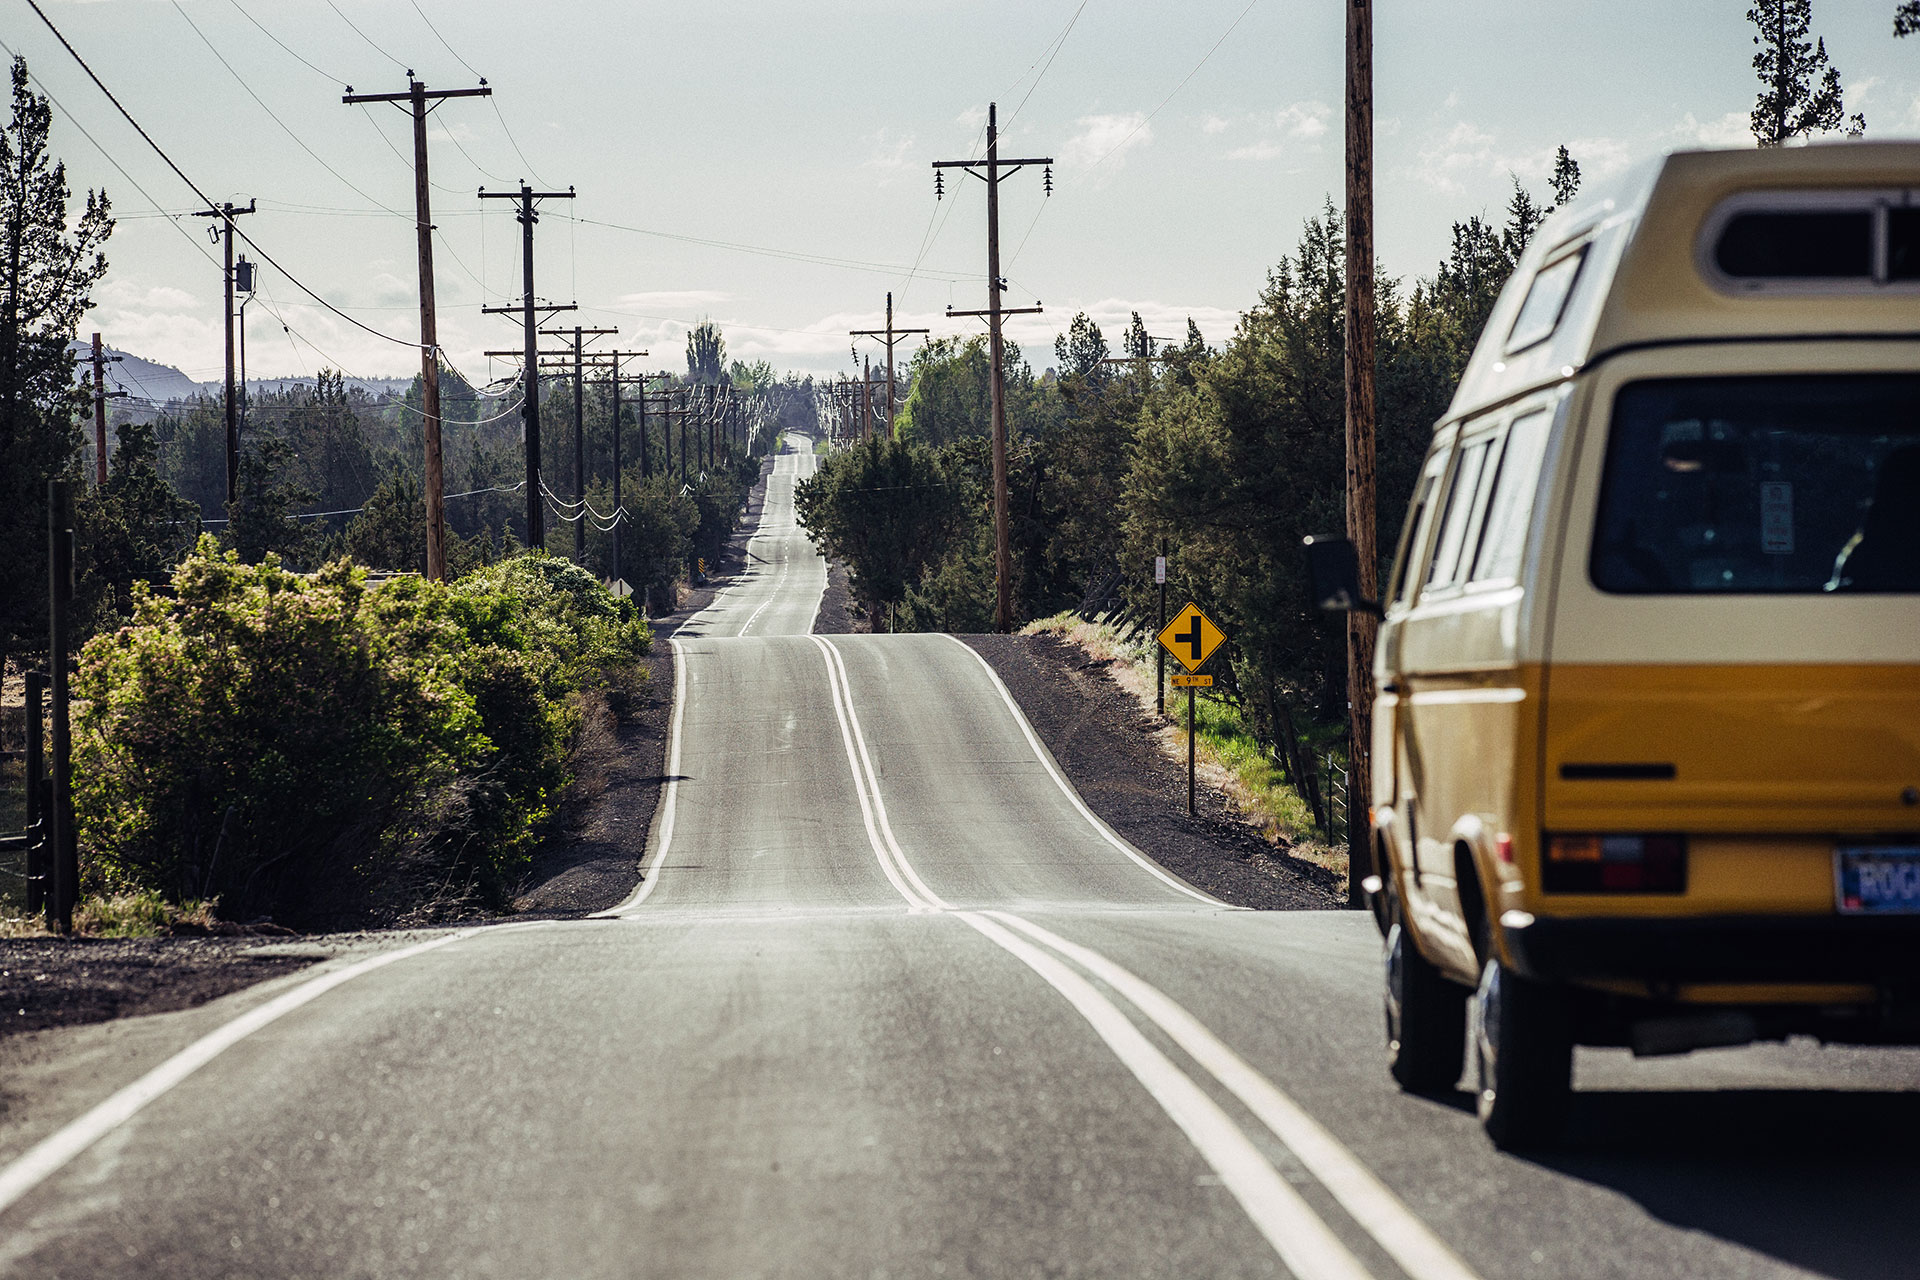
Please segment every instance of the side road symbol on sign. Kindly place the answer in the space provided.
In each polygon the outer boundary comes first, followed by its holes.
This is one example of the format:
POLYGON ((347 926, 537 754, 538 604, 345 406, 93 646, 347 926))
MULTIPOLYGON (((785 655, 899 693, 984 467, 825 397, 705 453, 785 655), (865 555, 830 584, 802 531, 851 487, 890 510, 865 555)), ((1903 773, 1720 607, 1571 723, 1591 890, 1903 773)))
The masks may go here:
POLYGON ((1157 636, 1159 643, 1191 672, 1202 666, 1224 640, 1224 633, 1192 603, 1188 603, 1157 636))

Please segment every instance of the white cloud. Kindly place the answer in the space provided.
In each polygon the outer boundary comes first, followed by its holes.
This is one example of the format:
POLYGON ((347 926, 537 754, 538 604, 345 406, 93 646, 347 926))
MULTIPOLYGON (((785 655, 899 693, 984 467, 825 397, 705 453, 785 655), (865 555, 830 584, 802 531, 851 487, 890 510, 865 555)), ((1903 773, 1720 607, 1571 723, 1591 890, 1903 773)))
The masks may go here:
POLYGON ((1628 144, 1622 140, 1602 137, 1571 140, 1566 145, 1573 159, 1580 165, 1583 182, 1608 179, 1626 170, 1633 162, 1635 158, 1628 144))
POLYGON ((1276 113, 1274 120, 1275 127, 1288 137, 1305 140, 1317 139, 1327 134, 1332 111, 1326 104, 1318 101, 1307 101, 1292 104, 1276 113))
POLYGON ((915 146, 916 140, 912 134, 897 136, 884 128, 866 138, 870 148, 868 159, 864 163, 865 167, 883 169, 900 169, 906 165, 908 156, 915 146))
POLYGON ((1231 122, 1226 118, 1215 115, 1209 115, 1203 118, 1202 127, 1203 133, 1210 135, 1222 133, 1231 127, 1231 122))
POLYGON ((1749 114, 1741 111, 1731 111, 1713 120, 1702 122, 1689 112, 1670 134, 1685 143, 1712 147, 1751 147, 1754 143, 1749 114))
POLYGON ((678 308, 696 308, 730 300, 732 295, 721 290, 674 290, 646 291, 621 294, 615 299, 616 305, 622 308, 640 307, 673 309, 678 308))
POLYGON ((1277 158, 1285 153, 1285 148, 1278 143, 1270 140, 1263 140, 1258 142, 1229 150, 1226 154, 1226 159, 1235 160, 1265 161, 1277 158))
POLYGON ((1089 167, 1112 155, 1123 164, 1126 152, 1148 145, 1152 140, 1153 134, 1144 112, 1082 116, 1077 122, 1081 129, 1065 145, 1063 153, 1069 162, 1089 167))
POLYGON ((969 135, 979 132, 983 129, 987 119, 987 110, 973 106, 961 112, 955 118, 956 123, 960 126, 961 131, 969 135))

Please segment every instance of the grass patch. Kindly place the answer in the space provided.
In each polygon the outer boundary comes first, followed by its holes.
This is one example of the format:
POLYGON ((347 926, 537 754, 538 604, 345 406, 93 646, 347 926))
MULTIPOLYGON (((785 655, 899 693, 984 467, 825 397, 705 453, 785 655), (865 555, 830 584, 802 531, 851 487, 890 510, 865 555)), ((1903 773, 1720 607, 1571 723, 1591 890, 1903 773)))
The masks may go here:
MULTIPOLYGON (((1227 700, 1202 691, 1195 703, 1195 753, 1199 775, 1227 796, 1243 819, 1288 853, 1344 877, 1348 871, 1346 849, 1322 839, 1307 803, 1258 743, 1243 714, 1227 700)), ((1154 720, 1156 669, 1150 638, 1145 644, 1127 640, 1106 623, 1090 623, 1069 612, 1031 623, 1022 634, 1053 634, 1083 650, 1090 657, 1107 663, 1110 678, 1137 701, 1148 718, 1154 720)), ((1169 687, 1166 713, 1156 738, 1169 757, 1184 765, 1187 748, 1184 697, 1169 687)))
POLYGON ((169 933, 176 924, 185 924, 209 930, 217 923, 214 902, 190 901, 177 905, 169 903, 155 890, 136 890, 84 899, 75 907, 73 922, 75 935, 122 938, 154 937, 169 933))

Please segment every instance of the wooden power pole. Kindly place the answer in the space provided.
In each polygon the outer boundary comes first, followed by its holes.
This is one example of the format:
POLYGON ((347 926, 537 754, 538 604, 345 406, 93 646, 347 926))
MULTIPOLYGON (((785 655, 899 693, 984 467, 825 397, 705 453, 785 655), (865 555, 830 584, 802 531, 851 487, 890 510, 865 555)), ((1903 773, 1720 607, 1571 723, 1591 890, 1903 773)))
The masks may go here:
POLYGON ((567 192, 536 192, 523 181, 518 192, 488 192, 482 187, 478 198, 512 199, 520 203, 516 217, 523 229, 523 296, 519 307, 482 308, 484 314, 511 314, 517 312, 522 316, 524 388, 523 403, 525 473, 527 509, 527 546, 537 548, 545 547, 544 497, 541 470, 538 331, 535 313, 577 310, 574 304, 537 304, 534 292, 534 228, 539 217, 533 203, 538 200, 576 198, 571 186, 567 192))
POLYGON ((246 208, 238 208, 230 202, 198 212, 194 215, 221 219, 215 234, 222 236, 224 247, 225 349, 224 408, 226 455, 226 490, 228 505, 237 499, 239 459, 239 441, 235 379, 235 323, 233 297, 235 284, 233 238, 235 217, 256 212, 255 201, 251 200, 246 208))
MULTIPOLYGON (((1028 165, 1047 166, 1046 187, 1051 194, 1051 158, 1002 159, 998 158, 997 105, 990 103, 987 131, 987 154, 983 160, 934 161, 935 170, 952 167, 981 178, 987 184, 988 308, 974 311, 947 310, 948 317, 985 316, 989 326, 990 378, 996 560, 996 629, 1004 633, 1011 629, 1011 558, 1007 484, 1007 433, 1005 420, 1002 318, 1008 315, 1041 313, 1039 303, 1030 308, 1004 308, 1000 296, 1008 288, 1000 267, 998 188, 1001 181, 1028 165)), ((943 193, 937 182, 936 195, 943 193)))
POLYGON ((896 404, 895 377, 895 344, 905 336, 929 334, 929 329, 895 329, 893 322, 893 293, 888 291, 886 306, 886 326, 885 330, 849 331, 852 337, 867 336, 881 339, 886 347, 886 377, 887 385, 885 418, 888 441, 894 438, 894 417, 896 404))
MULTIPOLYGON (((1360 596, 1369 600, 1378 598, 1375 465, 1376 456, 1374 231, 1373 224, 1373 117, 1371 0, 1351 0, 1347 6, 1345 285, 1345 439, 1347 532, 1358 560, 1360 596)), ((1360 881, 1371 871, 1371 834, 1357 816, 1367 813, 1372 796, 1370 761, 1374 689, 1372 673, 1378 620, 1358 609, 1347 612, 1350 719, 1350 760, 1348 806, 1349 904, 1361 903, 1360 881)))
POLYGON ((413 127, 422 373, 422 401, 427 578, 443 581, 446 575, 444 540, 444 491, 436 304, 426 125, 427 116, 443 99, 492 95, 483 78, 478 88, 430 92, 408 69, 409 90, 399 94, 354 94, 350 85, 342 100, 346 105, 379 102, 408 104, 413 127))

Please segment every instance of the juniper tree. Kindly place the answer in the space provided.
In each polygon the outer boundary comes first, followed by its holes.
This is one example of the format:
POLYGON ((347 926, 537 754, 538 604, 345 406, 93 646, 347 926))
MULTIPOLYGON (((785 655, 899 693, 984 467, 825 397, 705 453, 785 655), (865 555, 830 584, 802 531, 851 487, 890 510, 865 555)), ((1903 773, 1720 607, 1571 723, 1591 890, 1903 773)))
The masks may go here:
POLYGON ((1777 147, 1793 139, 1846 128, 1850 136, 1861 136, 1866 128, 1863 114, 1846 116, 1839 73, 1829 62, 1823 39, 1810 39, 1811 0, 1763 0, 1748 11, 1748 19, 1757 29, 1753 66, 1763 86, 1750 117, 1751 129, 1760 147, 1777 147))
POLYGON ((15 551, 0 562, 0 653, 33 648, 45 633, 46 482, 76 469, 82 450, 76 415, 81 406, 68 348, 107 264, 101 249, 114 227, 106 193, 87 191, 85 209, 69 227, 67 171, 47 150, 51 112, 48 100, 30 90, 26 60, 15 56, 12 65, 12 117, 0 134, 0 544, 15 551))

